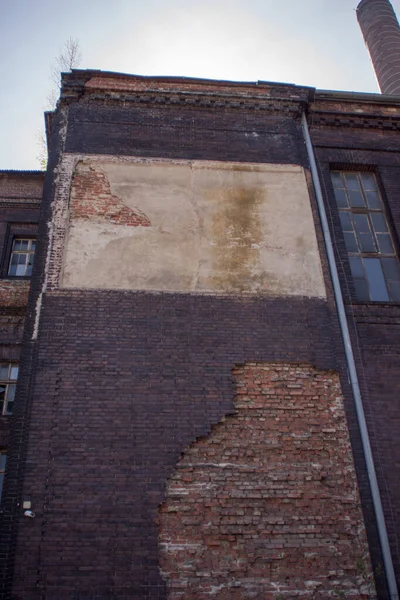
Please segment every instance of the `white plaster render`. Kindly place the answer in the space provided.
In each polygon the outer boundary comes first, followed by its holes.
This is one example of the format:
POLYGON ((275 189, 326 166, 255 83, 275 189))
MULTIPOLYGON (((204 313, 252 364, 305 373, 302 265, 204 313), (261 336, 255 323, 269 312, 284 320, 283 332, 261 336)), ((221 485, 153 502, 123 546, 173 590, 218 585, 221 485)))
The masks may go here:
POLYGON ((88 159, 82 168, 92 164, 107 175, 112 195, 117 197, 129 208, 141 211, 150 219, 151 227, 121 225, 99 219, 75 218, 70 221, 60 287, 82 288, 148 290, 211 293, 247 293, 271 295, 297 295, 326 297, 322 271, 307 187, 303 168, 291 165, 257 165, 244 163, 188 162, 103 162, 88 159))

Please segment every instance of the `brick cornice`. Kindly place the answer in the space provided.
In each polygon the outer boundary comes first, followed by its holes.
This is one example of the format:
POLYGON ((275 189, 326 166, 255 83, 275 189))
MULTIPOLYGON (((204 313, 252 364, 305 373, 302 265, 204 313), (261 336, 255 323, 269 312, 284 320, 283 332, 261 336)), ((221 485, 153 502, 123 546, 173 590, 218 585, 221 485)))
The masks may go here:
POLYGON ((354 128, 387 130, 396 131, 400 131, 400 115, 391 116, 387 115, 368 113, 359 114, 336 111, 329 112, 325 111, 312 110, 310 113, 310 122, 311 126, 321 126, 345 128, 354 128))

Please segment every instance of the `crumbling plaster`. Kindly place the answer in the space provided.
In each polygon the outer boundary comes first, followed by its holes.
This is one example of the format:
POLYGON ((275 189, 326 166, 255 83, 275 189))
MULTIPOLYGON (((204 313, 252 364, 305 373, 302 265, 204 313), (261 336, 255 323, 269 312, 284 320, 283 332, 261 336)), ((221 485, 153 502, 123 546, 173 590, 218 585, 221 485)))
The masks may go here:
POLYGON ((297 295, 325 297, 324 283, 307 187, 303 169, 295 165, 265 165, 195 161, 106 161, 86 158, 76 165, 70 193, 69 226, 60 287, 75 288, 145 290, 177 292, 216 293, 250 293, 274 295, 297 295), (146 225, 118 222, 110 212, 110 197, 130 209, 133 215, 144 215, 146 225), (89 206, 93 205, 93 213, 82 214, 81 205, 89 206))

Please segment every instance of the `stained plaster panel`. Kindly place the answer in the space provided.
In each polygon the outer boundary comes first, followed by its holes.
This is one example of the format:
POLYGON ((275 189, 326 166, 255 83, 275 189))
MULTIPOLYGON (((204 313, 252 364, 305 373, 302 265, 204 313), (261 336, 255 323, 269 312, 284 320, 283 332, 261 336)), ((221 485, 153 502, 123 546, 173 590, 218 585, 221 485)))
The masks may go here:
POLYGON ((296 295, 326 297, 319 254, 305 177, 302 167, 291 165, 259 165, 243 163, 192 162, 184 163, 163 162, 123 163, 88 160, 79 162, 75 169, 70 198, 70 219, 61 279, 61 287, 73 288, 145 290, 209 293, 247 293, 271 295, 296 295), (94 184, 84 183, 84 200, 78 179, 89 174, 93 177, 98 173, 107 182, 111 200, 131 209, 133 215, 143 215, 147 226, 120 223, 109 209, 82 213, 79 203, 100 204, 106 193, 94 184))

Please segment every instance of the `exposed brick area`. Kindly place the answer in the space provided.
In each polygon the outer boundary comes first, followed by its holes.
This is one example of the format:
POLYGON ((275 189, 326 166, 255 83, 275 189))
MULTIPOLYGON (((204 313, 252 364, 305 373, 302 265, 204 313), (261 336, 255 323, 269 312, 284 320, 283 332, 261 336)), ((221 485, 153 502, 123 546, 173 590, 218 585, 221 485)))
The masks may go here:
POLYGON ((184 455, 168 484, 167 498, 160 511, 161 568, 168 585, 168 600, 201 600, 212 597, 218 600, 297 598, 324 599, 331 597, 371 598, 375 595, 362 516, 338 376, 332 373, 319 371, 307 365, 279 365, 251 363, 234 370, 236 385, 235 412, 213 428, 211 434, 195 442, 184 455))
POLYGON ((71 192, 71 202, 70 209, 72 218, 77 218, 90 219, 94 221, 104 219, 116 224, 132 226, 150 226, 150 221, 147 216, 137 209, 134 210, 125 205, 119 198, 111 194, 110 185, 106 174, 98 167, 90 166, 79 163, 74 173, 71 192))
POLYGON ((0 279, 0 307, 23 307, 27 305, 30 284, 29 280, 21 280, 23 281, 0 279))

